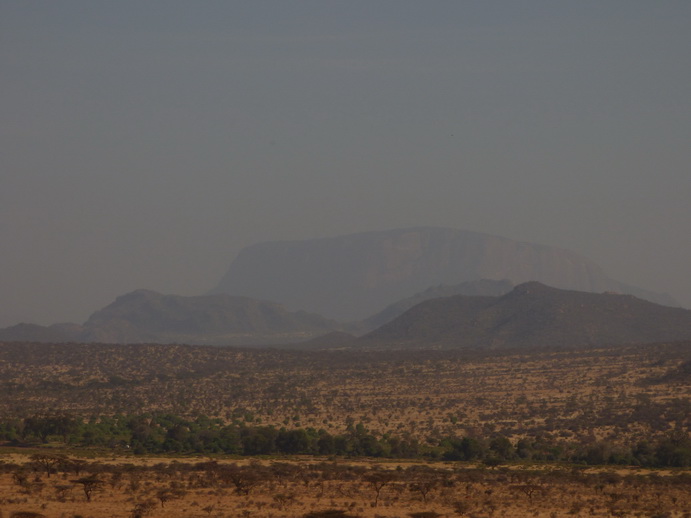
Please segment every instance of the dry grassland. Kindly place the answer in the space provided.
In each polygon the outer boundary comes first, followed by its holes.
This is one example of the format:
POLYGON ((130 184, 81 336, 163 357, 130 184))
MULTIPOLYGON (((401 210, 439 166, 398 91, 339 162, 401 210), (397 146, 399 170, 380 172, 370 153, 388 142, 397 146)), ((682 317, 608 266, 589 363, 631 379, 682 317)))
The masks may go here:
POLYGON ((452 435, 489 436, 499 434, 515 439, 529 434, 570 441, 610 440, 616 443, 648 440, 676 429, 688 431, 691 420, 691 346, 690 342, 580 351, 517 351, 487 354, 449 351, 350 352, 346 351, 271 351, 175 346, 152 346, 20 345, 0 347, 0 385, 4 396, 0 402, 0 412, 9 417, 64 411, 80 416, 166 412, 182 416, 207 415, 229 422, 323 429, 331 433, 344 431, 349 424, 362 422, 372 433, 389 433, 422 441, 452 435))
MULTIPOLYGON (((251 350, 159 345, 117 346, 38 344, 3 344, 0 348, 0 414, 7 419, 62 411, 86 418, 108 415, 165 412, 187 417, 202 414, 242 425, 273 425, 290 429, 312 427, 337 434, 359 422, 374 433, 413 438, 432 446, 444 436, 507 437, 514 441, 527 436, 584 444, 606 439, 615 447, 664 436, 673 431, 688 435, 691 418, 691 343, 679 343, 580 351, 511 351, 487 353, 450 351, 393 351, 383 352, 251 350)), ((464 516, 479 518, 636 517, 674 518, 691 517, 691 473, 685 470, 661 471, 522 463, 492 468, 467 463, 359 460, 309 457, 277 459, 114 456, 115 450, 86 459, 81 472, 59 471, 50 475, 28 455, 41 452, 87 455, 87 450, 0 450, 0 518, 42 516, 53 518, 95 517, 290 517, 319 516, 403 517, 464 516), (85 486, 94 483, 88 503, 85 486)))
POLYGON ((467 464, 437 463, 388 463, 300 460, 247 461, 240 465, 237 460, 138 458, 110 458, 108 462, 93 461, 79 473, 59 472, 48 476, 25 455, 3 456, 3 472, 0 478, 0 508, 5 518, 18 512, 33 513, 55 518, 92 517, 245 517, 266 518, 316 516, 329 510, 342 512, 330 516, 407 517, 414 513, 429 513, 421 516, 516 517, 675 517, 691 517, 691 472, 652 472, 641 470, 602 471, 540 466, 525 466, 490 470, 467 464), (83 489, 86 478, 99 481, 88 502, 83 489))

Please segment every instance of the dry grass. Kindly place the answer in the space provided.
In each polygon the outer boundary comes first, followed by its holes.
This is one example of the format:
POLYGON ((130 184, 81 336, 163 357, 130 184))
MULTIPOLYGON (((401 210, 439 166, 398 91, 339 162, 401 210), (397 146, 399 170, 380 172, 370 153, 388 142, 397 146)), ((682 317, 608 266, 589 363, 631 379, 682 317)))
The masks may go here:
POLYGON ((691 356, 691 343, 576 351, 529 351, 483 354, 446 351, 372 352, 323 351, 319 352, 248 350, 176 346, 109 346, 24 344, 0 347, 0 384, 6 396, 0 401, 0 411, 9 418, 59 410, 85 416, 119 413, 168 412, 182 416, 206 415, 231 421, 292 427, 312 427, 338 434, 350 423, 362 422, 374 433, 391 433, 423 440, 451 435, 503 435, 516 439, 529 434, 584 443, 599 439, 630 443, 663 435, 675 428, 688 430, 691 420, 691 376, 674 374, 691 356))
POLYGON ((526 466, 495 470, 479 469, 471 465, 402 463, 376 464, 369 462, 317 462, 301 460, 255 463, 242 469, 258 474, 258 482, 245 494, 238 491, 223 470, 236 462, 229 460, 201 463, 204 459, 182 459, 140 458, 136 468, 126 458, 105 464, 93 461, 88 469, 103 483, 88 502, 74 473, 58 473, 51 476, 32 470, 29 458, 16 455, 3 458, 5 471, 0 477, 0 508, 6 518, 19 511, 40 513, 48 517, 131 517, 138 505, 153 517, 225 517, 248 516, 257 518, 300 517, 312 512, 334 509, 347 511, 349 515, 367 517, 403 517, 415 512, 434 512, 441 516, 499 517, 559 517, 664 516, 677 518, 691 515, 690 473, 651 472, 639 470, 620 473, 562 469, 555 466, 530 467, 526 466), (376 480, 383 481, 377 498, 376 480), (18 484, 17 472, 26 477, 18 484), (8 470, 8 462, 18 464, 8 470))
MULTIPOLYGON (((516 439, 528 435, 588 443, 599 438, 622 444, 662 436, 674 428, 688 433, 691 417, 691 385, 686 368, 691 352, 690 343, 579 351, 518 351, 488 354, 446 351, 372 352, 320 351, 266 351, 176 346, 125 346, 5 344, 0 347, 0 412, 7 417, 65 410, 83 416, 155 411, 190 416, 200 413, 227 421, 321 428, 336 434, 349 424, 363 422, 370 431, 424 439, 455 435, 490 436, 497 433, 516 439)), ((138 505, 153 501, 148 517, 302 517, 311 512, 337 509, 361 517, 404 517, 416 512, 434 512, 442 516, 497 517, 691 517, 691 473, 679 470, 653 472, 628 468, 613 473, 545 465, 490 469, 467 464, 401 462, 289 460, 217 459, 220 466, 235 464, 256 470, 261 481, 246 494, 239 494, 234 483, 215 472, 215 465, 192 466, 210 459, 106 456, 89 460, 90 466, 84 474, 60 473, 47 477, 44 471, 35 471, 27 456, 18 450, 0 454, 0 518, 10 518, 14 512, 32 512, 55 518, 131 516, 138 505), (104 482, 88 503, 81 482, 73 481, 93 475, 104 482), (392 475, 377 497, 375 482, 368 481, 368 472, 392 475), (421 490, 429 475, 435 481, 427 494, 421 490), (174 496, 166 502, 157 497, 168 491, 174 496)))

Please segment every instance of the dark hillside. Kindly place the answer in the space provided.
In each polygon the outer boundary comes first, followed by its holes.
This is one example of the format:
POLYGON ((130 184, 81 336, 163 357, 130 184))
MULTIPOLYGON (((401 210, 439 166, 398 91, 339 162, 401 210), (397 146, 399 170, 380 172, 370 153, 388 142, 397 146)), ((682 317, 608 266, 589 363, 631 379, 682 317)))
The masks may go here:
POLYGON ((418 347, 485 348, 538 346, 536 347, 580 347, 691 339, 691 311, 659 305, 628 295, 589 293, 552 288, 537 282, 521 284, 503 297, 475 297, 457 296, 432 300, 419 304, 393 321, 370 333, 360 340, 360 345, 379 347, 418 347))
POLYGON ((469 281, 454 285, 443 285, 435 286, 390 305, 380 312, 365 320, 363 324, 366 330, 372 330, 389 322, 416 305, 427 300, 458 295, 473 296, 500 296, 509 292, 514 286, 509 280, 502 280, 482 279, 475 281, 469 281))

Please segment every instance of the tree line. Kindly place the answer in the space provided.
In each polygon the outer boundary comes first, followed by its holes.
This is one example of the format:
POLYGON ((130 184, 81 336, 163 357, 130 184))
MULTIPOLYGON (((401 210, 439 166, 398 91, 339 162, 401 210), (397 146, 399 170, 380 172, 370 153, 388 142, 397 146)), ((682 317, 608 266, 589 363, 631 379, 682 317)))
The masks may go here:
POLYGON ((261 455, 308 455, 357 457, 418 458, 453 461, 480 461, 489 466, 523 460, 576 463, 589 465, 612 464, 654 467, 691 467, 691 439, 687 430, 676 430, 663 437, 630 445, 615 444, 607 441, 564 441, 545 436, 528 437, 515 441, 500 435, 489 437, 453 437, 429 438, 422 443, 411 437, 372 433, 363 424, 350 421, 345 430, 334 434, 323 429, 307 428, 291 428, 257 425, 237 421, 229 424, 220 419, 201 416, 191 419, 169 414, 147 414, 104 416, 85 418, 64 414, 34 416, 0 421, 0 441, 17 446, 56 442, 75 447, 124 448, 138 454, 226 454, 250 456, 261 455))

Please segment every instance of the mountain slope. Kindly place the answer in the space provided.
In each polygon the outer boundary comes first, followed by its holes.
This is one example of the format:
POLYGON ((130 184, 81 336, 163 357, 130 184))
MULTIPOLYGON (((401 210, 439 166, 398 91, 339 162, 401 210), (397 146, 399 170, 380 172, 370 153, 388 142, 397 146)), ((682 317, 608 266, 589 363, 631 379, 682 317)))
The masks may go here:
POLYGON ((654 342, 691 339, 691 311, 659 305, 628 295, 590 293, 553 288, 537 282, 529 282, 520 285, 502 297, 478 297, 456 296, 431 300, 421 303, 394 320, 360 339, 359 345, 383 347, 453 347, 463 348, 486 347, 493 348, 531 346, 576 347, 654 342))
POLYGON ((337 329, 339 324, 322 317, 304 312, 290 312, 278 304, 241 297, 233 297, 226 295, 215 295, 187 297, 162 294, 146 290, 138 290, 117 298, 113 303, 92 315, 84 325, 85 332, 80 337, 82 341, 116 343, 149 342, 177 342, 225 344, 247 344, 284 342, 310 338, 337 329))
POLYGON ((514 285, 509 280, 496 280, 482 279, 475 281, 470 281, 454 285, 443 285, 435 286, 387 306, 384 310, 366 319, 362 324, 365 329, 372 330, 392 320, 418 304, 427 300, 458 295, 475 296, 500 296, 510 292, 514 285))
POLYGON ((562 288, 596 292, 609 291, 625 292, 671 305, 675 304, 671 298, 628 287, 606 276, 598 266, 571 251, 461 230, 442 228, 414 228, 361 233, 338 237, 298 241, 264 242, 243 249, 213 292, 247 296, 280 302, 290 309, 304 309, 344 321, 364 319, 392 303, 433 286, 454 284, 481 279, 508 279, 515 284, 535 280, 562 288))

